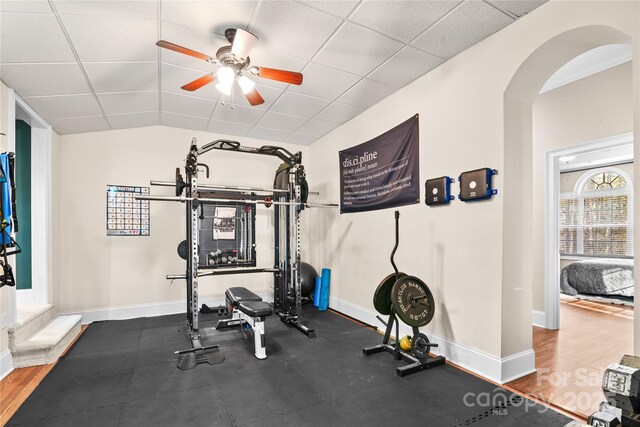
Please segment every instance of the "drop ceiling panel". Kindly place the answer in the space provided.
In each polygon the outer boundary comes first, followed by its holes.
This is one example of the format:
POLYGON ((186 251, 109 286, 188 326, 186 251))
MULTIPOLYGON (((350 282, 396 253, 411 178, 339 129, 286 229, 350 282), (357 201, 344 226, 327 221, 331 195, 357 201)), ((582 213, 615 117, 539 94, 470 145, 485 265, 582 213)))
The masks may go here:
POLYGON ((91 15, 120 16, 139 17, 155 19, 158 13, 158 2, 154 1, 118 0, 93 0, 89 1, 77 0, 54 0, 53 2, 59 14, 78 14, 91 15))
POLYGON ((161 100, 162 110, 168 112, 198 117, 202 117, 208 119, 210 118, 215 105, 215 101, 208 99, 194 97, 168 92, 161 92, 161 100))
POLYGON ((86 80, 77 63, 32 64, 3 64, 0 68, 0 77, 7 85, 13 89, 23 97, 34 96, 74 94, 79 94, 90 93, 86 80))
MULTIPOLYGON (((162 18, 163 20, 189 27, 200 32, 213 34, 214 33, 224 35, 225 28, 245 28, 249 23, 249 21, 258 2, 255 0, 244 0, 240 1, 162 1, 162 18)), ((227 42, 223 38, 222 41, 227 42)))
POLYGON ((414 48, 410 46, 407 46, 371 73, 368 78, 399 88, 404 86, 444 62, 444 60, 440 58, 414 48))
POLYGON ((492 0, 489 2, 495 5, 501 9, 512 13, 518 17, 522 16, 526 14, 545 3, 548 0, 492 0))
POLYGON ((347 22, 323 48, 321 52, 314 58, 314 62, 363 76, 371 71, 402 48, 403 44, 373 31, 347 22))
POLYGON ((358 0, 340 0, 336 1, 332 0, 302 0, 303 2, 311 7, 319 9, 327 12, 334 15, 337 15, 343 18, 347 17, 354 8, 358 3, 358 0))
POLYGON ((275 130, 280 130, 289 133, 293 132, 306 122, 306 118, 274 112, 267 112, 257 124, 258 127, 267 128, 275 130))
POLYGON ((272 111, 309 118, 315 115, 328 105, 330 101, 323 99, 295 93, 291 92, 285 92, 274 104, 271 109, 272 111))
POLYGON ((158 91, 145 91, 143 92, 132 92, 106 93, 97 95, 106 115, 113 114, 156 111, 159 109, 158 91))
POLYGON ((335 99, 360 80, 359 76, 349 73, 329 68, 325 66, 313 63, 310 63, 304 70, 304 76, 302 85, 298 86, 292 85, 290 91, 323 98, 328 99, 335 99))
POLYGON ((53 12, 47 0, 21 1, 2 0, 0 3, 0 12, 5 13, 9 12, 28 13, 53 13, 53 12))
POLYGON ((205 74, 201 71, 194 70, 163 63, 161 66, 161 90, 182 94, 190 93, 198 97, 217 100, 219 96, 219 92, 215 88, 215 84, 212 83, 197 90, 192 92, 184 91, 181 87, 183 85, 201 77, 205 74))
MULTIPOLYGON (((254 88, 258 91, 265 101, 264 103, 254 107, 253 108, 264 110, 268 110, 278 97, 283 93, 282 89, 257 84, 254 88)), ((231 97, 225 95, 221 96, 221 99, 226 102, 228 101, 233 104, 247 107, 251 106, 242 91, 236 86, 233 91, 231 97)), ((264 82, 264 79, 260 79, 254 76, 250 76, 251 80, 256 81, 264 82)))
POLYGON ((131 113, 123 114, 107 115, 110 124, 113 129, 119 129, 141 127, 160 125, 159 111, 149 112, 131 113))
POLYGON ((208 131, 224 134, 240 136, 247 136, 253 127, 248 125, 244 125, 222 121, 216 120, 211 120, 207 128, 208 131))
POLYGON ((166 126, 183 128, 197 130, 205 130, 208 120, 208 119, 171 113, 165 112, 161 112, 161 124, 166 126))
POLYGON ((330 122, 312 119, 306 122, 303 126, 296 130, 297 133, 320 137, 324 135, 339 125, 338 124, 330 122))
POLYGON ((443 58, 449 58, 503 27, 541 4, 542 0, 432 1, 391 0, 303 0, 181 1, 159 0, 36 0, 14 1, 0 0, 0 77, 62 133, 109 129, 161 124, 233 135, 252 136, 307 145, 441 63, 443 58), (215 73, 220 66, 154 46, 158 39, 164 39, 212 56, 227 42, 222 33, 229 27, 244 28, 256 34, 260 41, 251 53, 251 65, 304 72, 303 85, 297 86, 249 75, 266 102, 252 108, 238 87, 230 96, 222 96, 212 83, 192 92, 181 90, 182 86, 209 73, 215 73))
MULTIPOLYGON (((165 20, 162 24, 162 33, 161 38, 179 45, 188 47, 191 49, 215 58, 217 50, 222 46, 228 44, 226 40, 210 33, 201 32, 189 27, 176 24, 165 20)), ((188 68, 200 70, 207 73, 214 72, 220 66, 206 61, 165 49, 157 48, 162 61, 188 68)))
POLYGON ((263 110, 256 109, 249 107, 236 106, 224 105, 218 103, 212 117, 213 119, 228 122, 253 126, 259 121, 264 114, 263 110))
POLYGON ((104 116, 92 116, 88 117, 78 117, 48 120, 50 124, 58 134, 66 134, 90 132, 110 130, 110 128, 104 116))
POLYGON ((355 117, 362 112, 365 108, 357 106, 346 104, 339 102, 333 102, 328 107, 318 114, 315 118, 319 120, 333 122, 337 124, 341 124, 355 117))
POLYGON ((310 59, 342 22, 340 19, 295 2, 289 1, 266 1, 261 3, 256 13, 255 21, 251 28, 260 29, 261 41, 265 46, 269 46, 273 49, 303 59, 310 59))
POLYGON ((158 28, 157 20, 122 16, 66 15, 62 15, 62 20, 81 61, 86 62, 157 60, 158 55, 155 44, 157 40, 158 28))
POLYGON ((449 59, 513 22, 513 19, 486 3, 478 1, 465 1, 444 19, 436 24, 412 43, 416 47, 444 58, 449 59))
POLYGON ((54 96, 25 98, 25 101, 46 120, 61 118, 68 118, 86 116, 93 116, 103 114, 99 106, 92 94, 86 94, 84 95, 76 95, 54 96))
POLYGON ((248 135, 249 137, 263 139, 277 141, 283 141, 291 133, 277 130, 255 127, 248 135))
POLYGON ((394 0, 390 1, 366 0, 352 15, 351 20, 388 35, 405 43, 410 42, 454 7, 461 0, 453 1, 436 1, 394 0))
POLYGON ((290 135, 285 139, 285 142, 295 144, 305 145, 309 145, 316 141, 319 138, 315 136, 306 135, 297 133, 294 133, 290 135))
POLYGON ((396 88, 385 84, 368 79, 363 79, 356 85, 338 99, 341 102, 365 108, 372 106, 396 91, 396 88))
POLYGON ((2 33, 0 39, 0 62, 5 63, 32 63, 55 62, 69 62, 76 61, 73 53, 57 21, 54 14, 6 14, 2 13, 0 17, 0 26, 2 33))
POLYGON ((114 92, 156 90, 158 89, 158 66, 157 62, 116 62, 112 63, 82 63, 93 88, 97 93, 114 92))

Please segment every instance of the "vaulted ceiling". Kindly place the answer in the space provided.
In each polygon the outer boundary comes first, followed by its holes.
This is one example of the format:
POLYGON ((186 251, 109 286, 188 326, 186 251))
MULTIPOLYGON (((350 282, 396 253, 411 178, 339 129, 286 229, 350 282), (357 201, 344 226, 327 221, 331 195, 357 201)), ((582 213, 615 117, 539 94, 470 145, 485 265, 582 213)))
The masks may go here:
POLYGON ((539 6, 544 0, 389 1, 367 0, 311 1, 239 0, 219 1, 67 1, 57 0, 15 1, 1 0, 0 5, 0 78, 21 96, 61 134, 157 125, 163 125, 307 145, 407 84, 539 6), (247 29, 261 39, 251 55, 251 64, 303 72, 304 81, 301 87, 253 77, 266 103, 252 108, 240 92, 224 97, 211 84, 192 93, 181 90, 182 85, 217 69, 217 65, 155 47, 156 40, 163 39, 215 56, 218 47, 228 44, 222 35, 228 27, 247 29))

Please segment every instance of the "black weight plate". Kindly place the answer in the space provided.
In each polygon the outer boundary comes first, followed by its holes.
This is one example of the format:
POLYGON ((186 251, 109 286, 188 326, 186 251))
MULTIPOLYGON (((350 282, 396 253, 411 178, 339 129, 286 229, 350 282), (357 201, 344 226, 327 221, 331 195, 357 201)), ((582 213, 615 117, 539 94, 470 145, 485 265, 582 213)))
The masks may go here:
MULTIPOLYGON (((396 274, 392 273, 384 278, 380 283, 377 288, 374 294, 373 302, 375 308, 380 314, 387 315, 391 314, 391 310, 392 306, 391 301, 391 291, 396 280, 396 274)), ((404 273, 400 272, 398 276, 403 277, 407 275, 404 273)))
MULTIPOLYGON (((187 260, 188 255, 189 257, 187 241, 183 239, 179 244, 177 248, 177 252, 180 258, 187 260)), ((200 245, 198 245, 198 249, 200 249, 200 245)))
POLYGON ((187 242, 188 241, 184 240, 179 243, 179 244, 177 248, 177 252, 180 258, 186 260, 188 256, 188 247, 187 242))
POLYGON ((309 189, 307 181, 303 178, 301 182, 301 202, 303 203, 307 203, 308 201, 309 189))
POLYGON ((429 357, 430 345, 429 339, 426 335, 422 333, 418 333, 413 337, 411 345, 411 350, 414 356, 421 361, 426 359, 429 357))
POLYGON ((433 296, 429 288, 423 281, 416 277, 412 276, 404 276, 396 281, 393 286, 391 297, 394 311, 403 322, 412 327, 421 327, 426 325, 433 319, 435 308, 435 304, 433 296))

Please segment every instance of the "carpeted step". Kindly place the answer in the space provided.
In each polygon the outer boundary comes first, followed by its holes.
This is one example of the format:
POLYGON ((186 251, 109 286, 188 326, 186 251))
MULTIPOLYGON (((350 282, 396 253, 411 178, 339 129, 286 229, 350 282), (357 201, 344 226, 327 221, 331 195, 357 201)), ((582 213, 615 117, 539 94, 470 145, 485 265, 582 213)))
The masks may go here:
POLYGON ((16 323, 8 329, 9 343, 9 348, 14 347, 21 342, 27 339, 52 321, 56 316, 56 311, 53 305, 49 304, 41 305, 18 306, 16 323))
POLYGON ((39 331, 27 339, 18 343, 11 349, 14 367, 19 368, 53 363, 58 359, 65 350, 78 335, 81 329, 80 324, 82 317, 81 315, 65 315, 56 318, 39 331))

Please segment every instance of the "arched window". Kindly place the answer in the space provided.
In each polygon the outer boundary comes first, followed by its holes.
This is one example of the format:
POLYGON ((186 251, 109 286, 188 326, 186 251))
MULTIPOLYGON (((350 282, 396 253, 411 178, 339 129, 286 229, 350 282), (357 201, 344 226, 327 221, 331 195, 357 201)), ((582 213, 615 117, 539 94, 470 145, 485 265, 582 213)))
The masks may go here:
POLYGON ((571 193, 561 194, 560 207, 560 250, 562 256, 614 257, 633 257, 633 193, 631 177, 623 170, 615 167, 590 170, 582 174, 577 181, 571 193))

